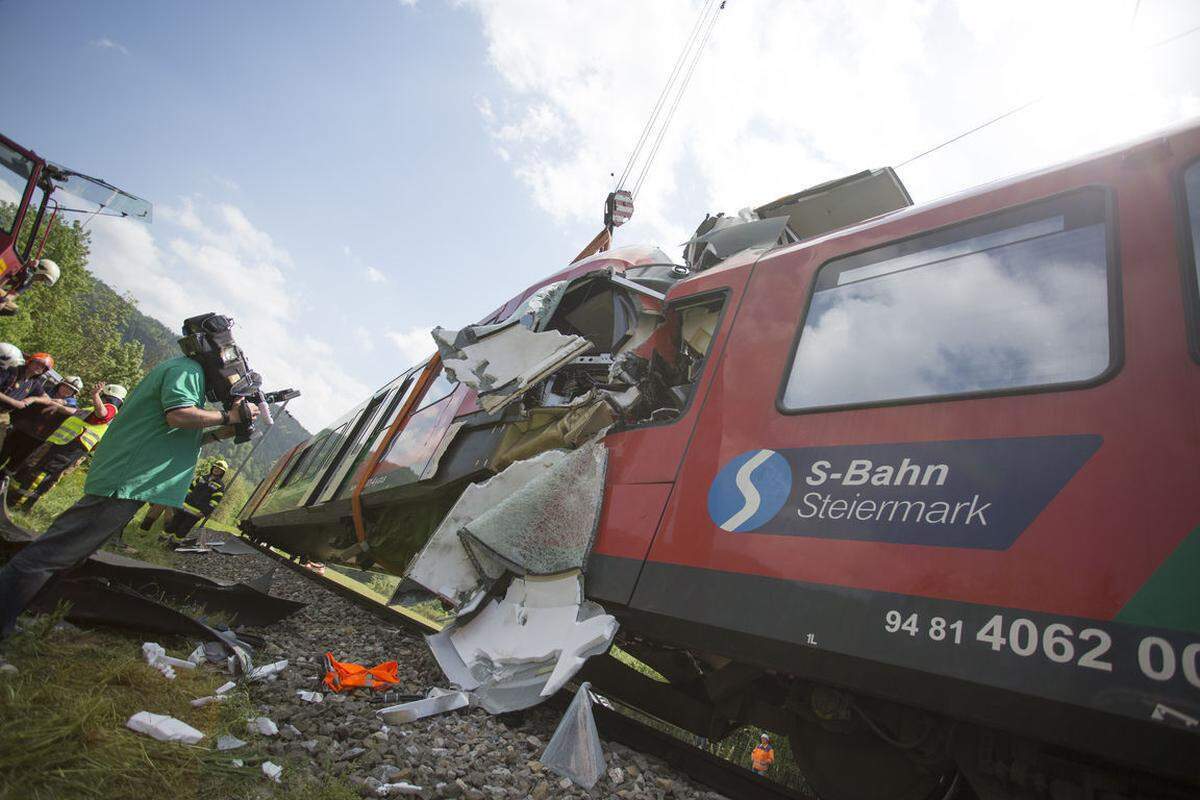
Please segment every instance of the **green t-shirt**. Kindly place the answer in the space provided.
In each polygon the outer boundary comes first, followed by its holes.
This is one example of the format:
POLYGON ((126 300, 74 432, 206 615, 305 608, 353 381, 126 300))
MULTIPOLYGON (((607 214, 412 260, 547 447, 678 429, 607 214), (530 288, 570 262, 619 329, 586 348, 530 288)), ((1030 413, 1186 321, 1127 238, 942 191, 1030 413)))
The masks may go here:
POLYGON ((183 505, 199 456, 202 430, 173 428, 166 424, 165 412, 176 408, 203 406, 205 385, 203 369, 195 360, 181 356, 159 363, 132 390, 94 452, 84 489, 87 494, 140 500, 175 507, 183 505))

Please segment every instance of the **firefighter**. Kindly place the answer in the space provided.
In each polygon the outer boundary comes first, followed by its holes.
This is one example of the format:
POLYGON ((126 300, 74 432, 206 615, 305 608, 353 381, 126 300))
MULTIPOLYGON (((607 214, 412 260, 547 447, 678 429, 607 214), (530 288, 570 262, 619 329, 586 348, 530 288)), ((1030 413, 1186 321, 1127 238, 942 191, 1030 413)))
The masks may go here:
MULTIPOLYGON (((225 489, 224 480, 229 464, 223 459, 218 459, 211 465, 207 475, 197 475, 191 484, 182 509, 176 509, 164 527, 165 534, 169 534, 178 539, 184 539, 197 522, 210 517, 223 498, 225 489)), ((165 535, 163 540, 170 541, 165 535)))
MULTIPOLYGON (((202 444, 236 435, 238 423, 254 421, 258 408, 243 401, 232 404, 229 410, 205 410, 206 384, 205 365, 185 354, 156 364, 130 393, 93 455, 81 500, 59 515, 41 536, 28 544, 0 569, 0 638, 15 633, 18 618, 50 578, 80 563, 128 525, 143 504, 153 502, 176 507, 183 504, 202 444)), ((193 344, 193 339, 186 339, 180 344, 193 344)))
POLYGON ((752 765, 754 772, 761 777, 765 777, 770 767, 774 760, 775 756, 769 737, 765 732, 760 736, 760 743, 756 746, 751 755, 752 765))
POLYGON ((31 268, 27 268, 21 272, 4 288, 0 290, 0 316, 14 316, 19 309, 15 299, 37 284, 45 284, 52 287, 58 281, 61 275, 61 271, 58 265, 50 259, 41 259, 31 268))
POLYGON ((76 376, 60 379, 50 390, 48 394, 27 398, 27 406, 11 413, 11 429, 9 435, 0 451, 0 463, 5 464, 5 472, 10 476, 18 471, 22 465, 62 422, 63 418, 73 415, 78 409, 77 393, 83 387, 82 379, 76 376))
POLYGON ((120 385, 98 383, 93 390, 93 406, 66 418, 29 457, 15 475, 14 482, 8 493, 9 506, 29 509, 87 456, 100 441, 126 397, 126 388, 120 385))
POLYGON ((12 413, 38 405, 38 399, 46 394, 46 387, 49 382, 48 372, 54 368, 54 359, 49 353, 39 352, 24 358, 22 365, 7 370, 0 378, 0 406, 5 411, 0 417, 0 426, 8 429, 0 450, 0 467, 10 463, 13 468, 38 445, 39 440, 27 431, 12 426, 12 413))

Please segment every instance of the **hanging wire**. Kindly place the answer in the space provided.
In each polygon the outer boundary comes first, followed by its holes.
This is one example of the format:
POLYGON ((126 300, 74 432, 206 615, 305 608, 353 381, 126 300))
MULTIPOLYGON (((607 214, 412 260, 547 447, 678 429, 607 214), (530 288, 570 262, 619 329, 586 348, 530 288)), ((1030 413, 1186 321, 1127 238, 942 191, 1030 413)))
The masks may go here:
MULTIPOLYGON (((1031 106, 1041 102, 1057 92, 1050 92, 1036 97, 985 122, 904 160, 893 168, 898 169, 916 161, 964 138, 988 127, 1031 106)), ((1137 51, 1134 55, 1140 55, 1171 43, 1200 31, 1200 24, 1179 33, 1153 43, 1137 51)), ((1135 14, 1138 9, 1135 5, 1135 14)))
POLYGON ((665 118, 659 129, 655 142, 643 164, 641 171, 633 189, 632 194, 636 197, 658 152, 670 123, 693 75, 700 58, 715 26, 720 11, 724 9, 725 3, 721 2, 710 15, 703 37, 698 46, 693 51, 691 62, 665 118))
POLYGON ((618 189, 622 188, 632 169, 640 152, 651 132, 662 107, 686 59, 687 54, 693 47, 709 9, 717 0, 705 0, 686 40, 649 116, 638 140, 615 187, 618 189))

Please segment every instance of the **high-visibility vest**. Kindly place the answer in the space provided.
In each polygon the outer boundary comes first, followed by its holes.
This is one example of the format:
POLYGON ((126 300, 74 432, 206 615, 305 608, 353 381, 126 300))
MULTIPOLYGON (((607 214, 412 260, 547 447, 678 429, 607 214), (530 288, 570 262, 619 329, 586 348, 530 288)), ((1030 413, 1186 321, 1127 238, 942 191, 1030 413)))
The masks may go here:
POLYGON ((90 409, 85 415, 69 417, 47 437, 47 442, 53 445, 66 445, 78 439, 86 451, 91 452, 99 442, 108 427, 108 423, 90 423, 86 421, 86 417, 91 415, 90 409))

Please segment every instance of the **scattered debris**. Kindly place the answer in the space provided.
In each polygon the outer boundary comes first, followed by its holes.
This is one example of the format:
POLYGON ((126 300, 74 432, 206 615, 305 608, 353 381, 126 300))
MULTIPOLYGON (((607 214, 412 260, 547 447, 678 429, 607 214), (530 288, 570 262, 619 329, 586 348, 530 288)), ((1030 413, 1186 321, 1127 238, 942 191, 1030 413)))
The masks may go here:
POLYGON ((194 699, 190 702, 191 706, 199 708, 215 702, 220 702, 228 699, 228 695, 214 695, 210 696, 205 696, 194 699))
POLYGON ((282 766, 276 764, 270 761, 264 761, 261 766, 262 771, 265 775, 276 783, 280 783, 281 781, 282 766))
POLYGON ((195 669, 197 665, 189 660, 179 659, 165 654, 165 649, 155 642, 145 642, 142 646, 143 655, 147 663, 163 672, 165 676, 171 679, 175 677, 174 668, 188 669, 195 669))
POLYGON ((241 759, 232 759, 230 763, 235 767, 240 768, 244 766, 244 761, 241 759))
POLYGON ((592 710, 590 691, 590 684, 586 682, 581 685, 559 724, 540 759, 544 766, 584 789, 591 789, 605 772, 605 761, 592 710))
POLYGON ((454 623, 426 639, 440 667, 452 683, 471 693, 474 702, 491 713, 504 713, 531 707, 557 691, 580 669, 587 658, 608 650, 617 629, 617 622, 598 605, 583 599, 582 577, 577 571, 563 577, 544 579, 512 579, 503 600, 489 600, 470 621, 454 623))
POLYGON ((234 736, 225 733, 218 738, 216 745, 217 751, 226 751, 240 748, 249 744, 245 741, 241 740, 234 736))
POLYGON ((297 690, 296 694, 304 701, 310 703, 323 703, 324 697, 321 693, 305 690, 297 690))
POLYGON ((279 730, 275 722, 269 718, 264 716, 260 716, 249 719, 247 723, 248 730, 252 733, 257 733, 264 736, 278 736, 279 730))
POLYGON ((217 695, 223 695, 235 688, 237 684, 233 681, 229 681, 217 688, 214 693, 217 695))
POLYGON ((148 735, 160 741, 174 741, 189 744, 195 744, 202 740, 204 736, 202 732, 173 717, 143 711, 135 714, 127 721, 126 726, 134 731, 148 735))
POLYGON ((397 783, 386 783, 382 784, 375 789, 376 796, 381 797, 419 794, 423 791, 422 787, 401 781, 397 783))
POLYGON ((448 691, 435 688, 430 690, 429 696, 424 699, 392 706, 380 710, 378 714, 386 723, 401 724, 466 707, 470 704, 470 696, 464 691, 448 691))
POLYGON ((258 681, 271 679, 288 666, 288 660, 283 660, 252 669, 246 676, 246 679, 250 681, 258 681))

